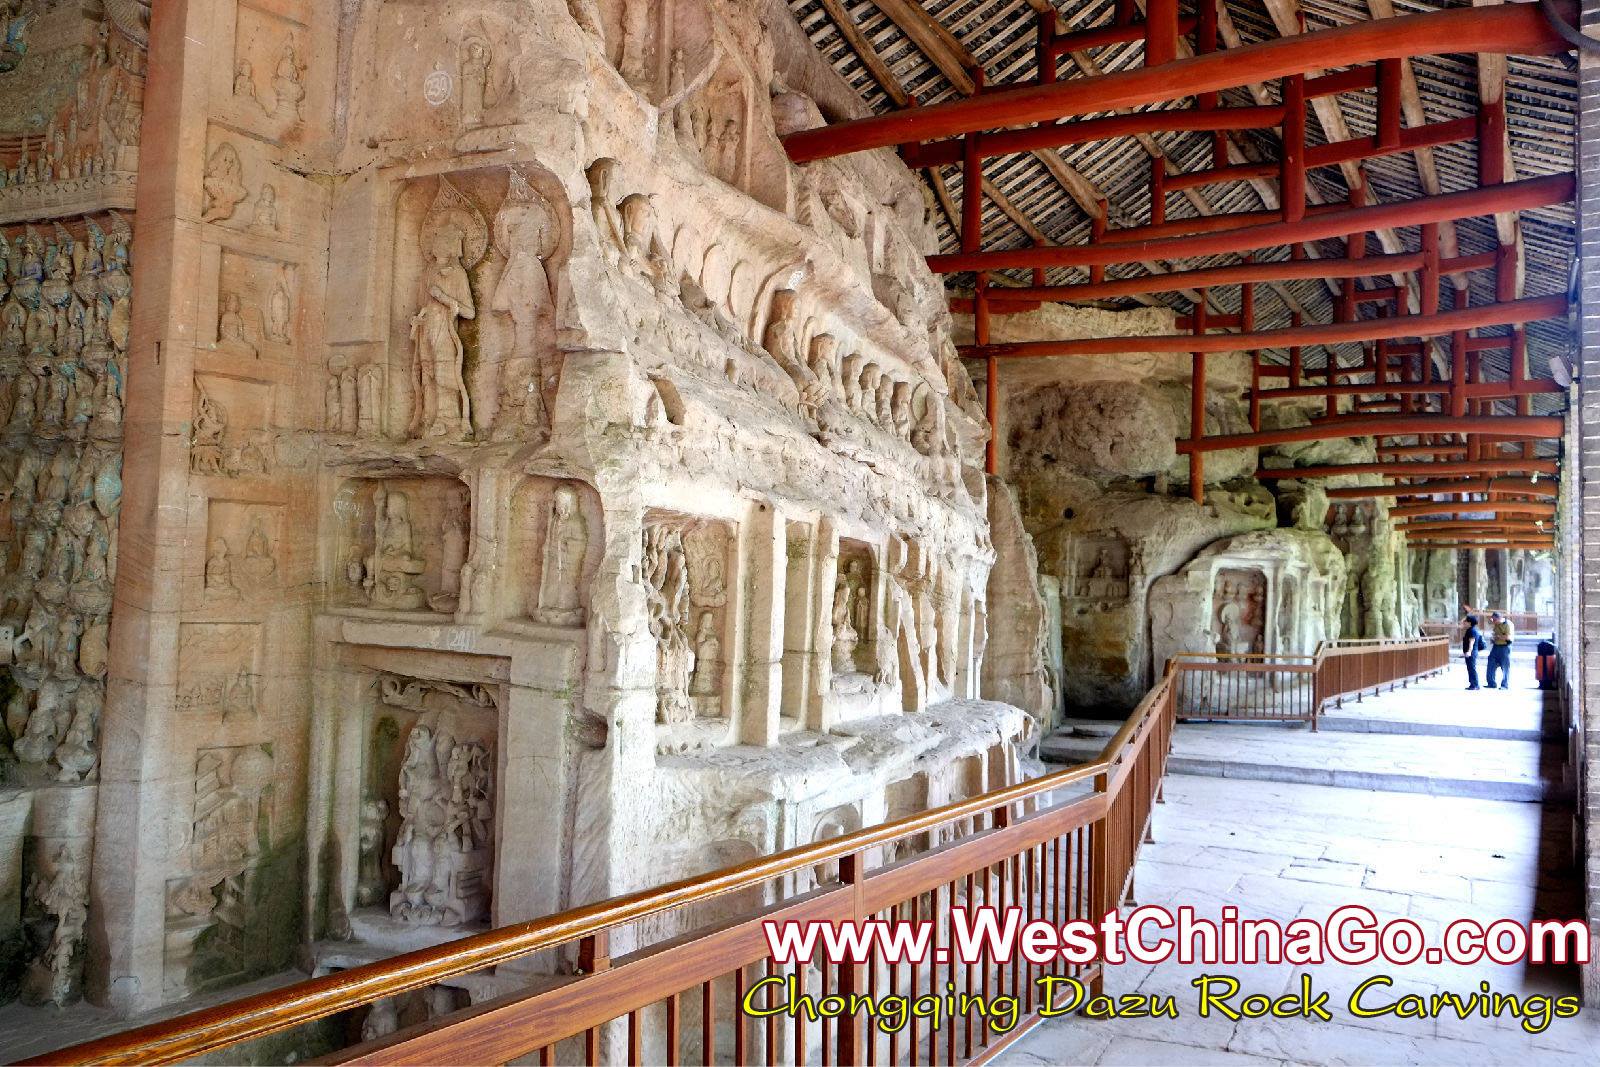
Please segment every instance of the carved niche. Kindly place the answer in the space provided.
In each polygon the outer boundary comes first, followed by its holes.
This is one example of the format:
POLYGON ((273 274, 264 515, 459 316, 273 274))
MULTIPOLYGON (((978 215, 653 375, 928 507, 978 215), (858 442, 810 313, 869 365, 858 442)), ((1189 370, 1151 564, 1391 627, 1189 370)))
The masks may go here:
POLYGON ((470 493, 461 481, 441 475, 375 479, 351 479, 339 492, 336 510, 344 519, 339 575, 340 599, 344 604, 394 611, 428 611, 454 613, 461 604, 463 573, 471 528, 470 493))
POLYGON ((831 615, 832 631, 832 671, 836 678, 852 674, 876 674, 876 630, 879 624, 879 612, 875 610, 876 592, 876 562, 872 548, 865 543, 841 538, 831 615))
POLYGON ((657 647, 657 719, 663 725, 678 725, 700 718, 722 717, 728 676, 726 652, 729 618, 729 583, 733 580, 733 526, 723 521, 661 513, 648 517, 644 528, 642 566, 650 630, 657 647))
POLYGON ((1125 602, 1129 597, 1129 586, 1132 552, 1127 542, 1119 536, 1102 537, 1067 534, 1062 540, 1060 565, 1063 598, 1071 601, 1108 606, 1125 602))
POLYGON ((401 191, 397 206, 392 328, 389 365, 381 376, 360 368, 336 368, 328 388, 328 424, 341 432, 377 436, 385 423, 411 437, 450 441, 544 439, 550 433, 550 409, 559 383, 562 310, 568 300, 566 264, 572 243, 569 201, 557 177, 537 164, 521 164, 416 180, 401 191), (390 389, 387 421, 370 412, 371 397, 386 382, 390 389))
POLYGON ((512 519, 511 570, 518 582, 516 613, 549 626, 580 627, 586 625, 590 585, 599 562, 603 543, 603 512, 596 492, 583 483, 530 476, 514 496, 512 519))
POLYGON ((459 926, 488 920, 494 863, 498 692, 490 686, 380 674, 377 679, 375 748, 369 756, 369 789, 358 834, 361 850, 358 905, 385 904, 392 919, 418 926, 459 926), (395 822, 392 842, 384 831, 389 818, 395 822), (380 850, 388 844, 386 864, 380 850))
POLYGON ((1237 655, 1262 653, 1265 649, 1267 579, 1261 571, 1252 569, 1226 568, 1216 572, 1212 602, 1212 635, 1219 653, 1237 655))

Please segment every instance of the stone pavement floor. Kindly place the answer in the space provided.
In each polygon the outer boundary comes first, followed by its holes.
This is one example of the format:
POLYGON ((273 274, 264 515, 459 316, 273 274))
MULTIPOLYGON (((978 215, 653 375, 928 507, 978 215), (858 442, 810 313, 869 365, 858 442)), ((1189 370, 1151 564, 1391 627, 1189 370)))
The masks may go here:
MULTIPOLYGON (((1412 682, 1410 686, 1355 700, 1346 700, 1341 707, 1328 709, 1323 716, 1323 729, 1369 729, 1396 732, 1411 730, 1439 735, 1502 735, 1508 732, 1536 738, 1549 727, 1541 692, 1536 687, 1534 668, 1536 638, 1530 637, 1517 640, 1512 655, 1511 688, 1506 690, 1467 692, 1465 669, 1458 651, 1453 653, 1450 666, 1444 673, 1412 682)), ((1480 682, 1486 671, 1486 655, 1479 655, 1480 682)))
MULTIPOLYGON (((1135 904, 1188 905, 1213 918, 1229 903, 1244 917, 1322 919, 1342 904, 1365 904, 1382 919, 1408 916, 1431 937, 1455 918, 1574 918, 1580 916, 1579 879, 1570 864, 1570 812, 1556 806, 1411 793, 1388 793, 1314 785, 1170 775, 1153 825, 1156 843, 1144 845, 1135 871, 1135 904)), ((1406 993, 1477 992, 1480 980, 1501 994, 1575 994, 1576 971, 1516 965, 1205 966, 1127 963, 1107 969, 1106 992, 1175 995, 1181 1018, 1090 1020, 1074 1016, 1046 1020, 999 1056, 1008 1064, 1502 1064, 1594 1064, 1600 1043, 1600 1009, 1553 1022, 1540 1034, 1525 1033, 1514 1018, 1359 1018, 1345 1007, 1350 991, 1368 975, 1389 974, 1396 981, 1389 1001, 1406 993), (1328 990, 1333 1021, 1199 1019, 1192 979, 1203 973, 1233 975, 1246 993, 1275 995, 1297 990, 1304 969, 1318 990, 1328 990)))

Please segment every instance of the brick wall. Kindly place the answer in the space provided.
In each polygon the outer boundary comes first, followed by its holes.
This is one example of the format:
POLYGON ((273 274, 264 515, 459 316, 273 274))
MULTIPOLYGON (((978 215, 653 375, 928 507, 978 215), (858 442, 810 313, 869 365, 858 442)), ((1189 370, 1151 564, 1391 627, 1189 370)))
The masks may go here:
MULTIPOLYGON (((1568 432, 1568 465, 1577 460, 1576 520, 1563 523, 1563 588, 1577 591, 1581 643, 1564 642, 1568 657, 1577 666, 1568 668, 1577 699, 1576 740, 1582 768, 1594 768, 1600 760, 1600 731, 1594 717, 1600 714, 1600 567, 1585 568, 1585 559, 1600 559, 1600 56, 1580 53, 1578 154, 1579 190, 1580 379, 1575 426, 1568 432)), ((1592 946, 1600 951, 1600 818, 1600 781, 1580 772, 1579 807, 1584 826, 1585 903, 1592 946)), ((1582 978, 1586 1003, 1600 1003, 1600 965, 1591 961, 1582 978)), ((1582 23, 1589 36, 1600 36, 1600 0, 1582 0, 1582 23)))

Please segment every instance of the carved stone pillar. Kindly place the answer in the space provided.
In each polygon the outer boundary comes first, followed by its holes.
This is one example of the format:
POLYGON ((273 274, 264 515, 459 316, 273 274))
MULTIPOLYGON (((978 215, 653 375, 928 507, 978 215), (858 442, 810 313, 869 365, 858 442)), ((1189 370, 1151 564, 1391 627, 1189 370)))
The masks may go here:
POLYGON ((785 640, 784 631, 787 569, 787 541, 785 523, 779 511, 769 502, 759 502, 751 508, 741 528, 743 545, 740 554, 740 571, 747 601, 748 632, 745 645, 746 655, 738 660, 744 675, 738 722, 738 736, 740 743, 772 747, 778 740, 783 696, 782 670, 785 640))

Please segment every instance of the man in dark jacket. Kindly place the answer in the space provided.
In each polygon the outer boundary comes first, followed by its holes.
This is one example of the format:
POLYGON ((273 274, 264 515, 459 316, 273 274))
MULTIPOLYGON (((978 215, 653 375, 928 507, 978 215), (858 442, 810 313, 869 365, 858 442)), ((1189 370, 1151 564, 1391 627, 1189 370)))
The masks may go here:
POLYGON ((1485 648, 1485 641, 1481 632, 1478 628, 1478 617, 1469 614, 1466 618, 1466 629, 1463 635, 1461 648, 1469 681, 1468 690, 1477 690, 1481 688, 1479 681, 1477 666, 1477 655, 1485 648))

